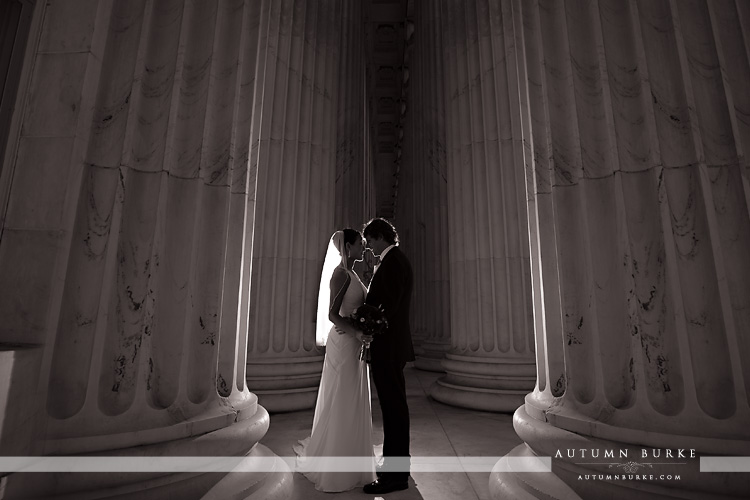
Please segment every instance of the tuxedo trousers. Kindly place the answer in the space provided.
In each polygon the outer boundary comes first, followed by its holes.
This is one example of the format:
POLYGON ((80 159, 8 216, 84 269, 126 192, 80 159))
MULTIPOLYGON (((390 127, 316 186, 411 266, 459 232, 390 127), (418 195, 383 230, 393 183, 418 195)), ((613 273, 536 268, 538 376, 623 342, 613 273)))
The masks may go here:
POLYGON ((410 457, 410 421, 404 374, 405 363, 379 362, 372 362, 371 367, 373 381, 378 395, 382 415, 384 436, 383 449, 384 460, 382 470, 391 479, 397 481, 405 480, 409 477, 410 457))

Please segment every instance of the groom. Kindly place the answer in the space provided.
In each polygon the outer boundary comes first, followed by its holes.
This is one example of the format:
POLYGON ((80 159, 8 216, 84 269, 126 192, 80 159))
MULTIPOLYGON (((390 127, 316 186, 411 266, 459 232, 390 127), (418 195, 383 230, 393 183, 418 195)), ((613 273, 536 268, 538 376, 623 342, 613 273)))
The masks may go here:
POLYGON ((363 232, 367 245, 375 255, 380 257, 380 263, 376 267, 367 294, 366 303, 383 309, 388 322, 388 328, 372 342, 370 350, 372 375, 382 411, 384 436, 383 453, 384 461, 378 472, 378 479, 364 487, 364 492, 370 494, 382 494, 408 488, 410 457, 409 413, 407 402, 405 381, 403 372, 406 362, 415 360, 409 324, 409 311, 412 288, 412 269, 408 260, 398 247, 398 235, 391 223, 381 218, 375 218, 366 224, 363 232))

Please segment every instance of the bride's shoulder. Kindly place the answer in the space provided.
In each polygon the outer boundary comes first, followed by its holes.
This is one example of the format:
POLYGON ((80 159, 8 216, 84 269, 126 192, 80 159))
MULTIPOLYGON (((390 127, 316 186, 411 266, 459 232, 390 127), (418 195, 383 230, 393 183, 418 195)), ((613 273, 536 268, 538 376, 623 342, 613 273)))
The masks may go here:
POLYGON ((341 267, 336 267, 333 272, 331 278, 331 282, 340 282, 342 283, 350 279, 350 276, 347 270, 341 267))

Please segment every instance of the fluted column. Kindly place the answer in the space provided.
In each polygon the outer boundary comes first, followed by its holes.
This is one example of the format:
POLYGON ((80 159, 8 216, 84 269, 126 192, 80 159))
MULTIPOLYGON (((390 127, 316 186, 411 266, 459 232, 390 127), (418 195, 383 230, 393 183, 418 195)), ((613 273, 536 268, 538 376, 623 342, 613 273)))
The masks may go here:
MULTIPOLYGON (((14 170, 23 174, 14 178, 10 188, 10 209, 0 246, 0 285, 17 290, 18 299, 1 311, 6 326, 19 317, 34 318, 34 330, 19 324, 3 341, 21 340, 41 344, 39 411, 43 411, 29 454, 153 456, 185 455, 274 457, 270 451, 257 443, 269 427, 269 415, 245 385, 245 331, 238 313, 246 308, 249 277, 242 270, 250 263, 242 241, 252 236, 252 220, 246 218, 252 198, 246 165, 261 2, 243 1, 48 2, 38 4, 44 11, 38 48, 28 64, 33 67, 14 170), (23 283, 12 269, 36 267, 41 270, 23 283), (32 237, 41 227, 54 241, 32 237), (45 298, 41 306, 34 303, 41 289, 45 298), (29 235, 21 238, 6 238, 8 234, 29 235)), ((242 485, 221 482, 221 474, 17 474, 8 478, 4 498, 38 498, 53 495, 130 498, 230 496, 251 486, 257 499, 289 495, 291 473, 279 461, 279 472, 251 471, 242 485)))
MULTIPOLYGON (((261 117, 253 132, 250 165, 257 175, 249 329, 247 383, 251 390, 259 395, 261 403, 271 411, 287 411, 314 407, 324 355, 315 344, 315 321, 320 274, 328 240, 334 229, 337 112, 339 79, 338 73, 343 9, 341 0, 311 2, 286 0, 269 4, 268 23, 261 27, 261 59, 258 63, 257 91, 262 97, 261 117)), ((350 17, 348 23, 360 22, 350 17)))
POLYGON ((700 455, 750 455, 750 261, 750 212, 746 147, 750 146, 748 122, 750 67, 747 42, 750 10, 743 1, 617 1, 544 0, 532 3, 514 1, 515 25, 525 53, 525 130, 530 140, 526 161, 528 183, 538 371, 537 386, 515 414, 515 430, 526 443, 510 454, 553 456, 564 450, 552 466, 558 482, 533 475, 492 474, 490 485, 496 499, 536 490, 539 498, 562 498, 563 488, 584 498, 721 498, 745 495, 750 488, 747 474, 699 473, 700 455), (565 453, 566 448, 626 450, 638 462, 650 462, 649 475, 680 474, 681 481, 580 481, 581 474, 601 474, 614 459, 591 460, 565 453), (666 466, 665 449, 694 449, 694 457, 666 466), (645 448, 650 459, 641 458, 645 448))
POLYGON ((442 56, 443 50, 439 2, 414 2, 414 30, 408 45, 411 62, 409 68, 409 105, 405 142, 406 153, 405 167, 413 170, 412 188, 418 204, 415 208, 414 229, 419 237, 416 248, 420 252, 411 263, 419 267, 415 272, 415 294, 418 306, 416 320, 421 336, 419 346, 415 345, 416 355, 415 367, 426 370, 443 371, 441 361, 450 347, 450 317, 448 251, 446 243, 448 224, 446 154, 444 92, 442 56))
POLYGON ((534 385, 534 354, 528 244, 522 148, 518 107, 517 74, 513 40, 505 29, 512 19, 497 1, 485 0, 463 2, 447 0, 440 3, 446 56, 444 60, 448 149, 447 158, 448 184, 448 245, 450 272, 451 349, 442 363, 447 373, 431 389, 432 396, 441 402, 490 411, 514 411, 523 401, 523 397, 534 385))
POLYGON ((394 221, 399 234, 400 246, 411 262, 414 274, 414 282, 413 297, 411 301, 411 336, 415 352, 419 352, 422 343, 426 337, 425 310, 427 302, 424 286, 426 282, 425 267, 425 193, 422 158, 419 152, 419 120, 420 96, 414 94, 412 75, 414 71, 414 22, 408 16, 404 32, 404 51, 401 75, 400 116, 393 133, 396 137, 395 146, 395 175, 393 179, 394 211, 394 221))
MULTIPOLYGON (((338 42, 341 51, 338 66, 338 95, 334 97, 337 101, 336 145, 335 158, 335 194, 334 229, 350 228, 361 230, 366 222, 374 216, 374 209, 369 201, 374 200, 374 186, 369 185, 368 180, 372 172, 373 165, 369 159, 368 143, 370 138, 370 127, 366 120, 366 100, 364 78, 366 65, 365 34, 361 25, 363 14, 363 2, 342 2, 342 26, 338 42)), ((375 262, 373 256, 368 251, 363 261, 355 263, 354 270, 366 284, 370 282, 375 262)))
POLYGON ((365 192, 366 172, 366 138, 369 134, 369 127, 365 120, 365 87, 363 83, 365 70, 365 39, 361 24, 363 17, 363 4, 359 2, 342 2, 342 24, 338 42, 341 52, 338 67, 338 95, 333 97, 337 100, 336 142, 335 159, 336 164, 335 181, 335 200, 334 227, 337 229, 349 227, 359 230, 372 215, 367 208, 365 192))

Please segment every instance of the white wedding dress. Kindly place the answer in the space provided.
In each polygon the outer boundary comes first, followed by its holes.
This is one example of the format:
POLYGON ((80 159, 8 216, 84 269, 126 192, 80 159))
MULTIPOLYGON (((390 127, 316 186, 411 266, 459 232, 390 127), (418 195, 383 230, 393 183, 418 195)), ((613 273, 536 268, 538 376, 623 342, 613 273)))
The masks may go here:
MULTIPOLYGON (((348 334, 338 334, 333 327, 329 334, 311 435, 294 446, 297 457, 297 469, 314 484, 317 490, 328 492, 340 492, 370 483, 376 479, 372 434, 372 423, 368 364, 359 360, 360 341, 348 334), (329 469, 337 467, 335 462, 325 459, 315 460, 311 457, 361 457, 357 463, 364 461, 372 465, 371 470, 354 472, 332 472, 309 470, 313 464, 322 464, 329 469), (369 461, 364 457, 373 457, 369 461)), ((365 301, 366 289, 353 271, 348 271, 352 279, 342 301, 340 316, 349 316, 365 301)))

